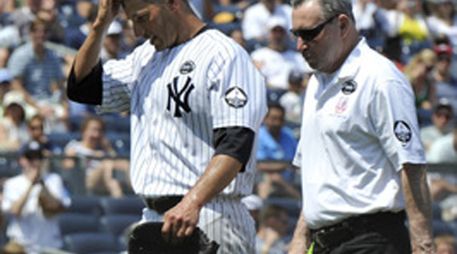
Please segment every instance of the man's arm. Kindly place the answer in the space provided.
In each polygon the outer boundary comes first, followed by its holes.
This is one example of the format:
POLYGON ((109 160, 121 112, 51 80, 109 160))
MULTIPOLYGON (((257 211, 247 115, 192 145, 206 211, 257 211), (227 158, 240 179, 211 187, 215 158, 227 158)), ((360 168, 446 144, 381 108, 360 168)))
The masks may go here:
POLYGON ((230 156, 221 154, 215 156, 212 158, 203 175, 197 182, 191 190, 186 194, 181 202, 173 208, 166 212, 164 216, 164 224, 162 230, 165 239, 177 237, 180 238, 191 235, 197 224, 201 208, 210 200, 219 193, 235 178, 242 166, 242 164, 236 159, 230 156))
POLYGON ((85 77, 87 76, 98 63, 104 37, 107 30, 109 26, 118 13, 120 9, 120 0, 100 0, 99 3, 99 8, 96 20, 93 24, 90 32, 83 44, 79 50, 76 56, 74 64, 74 72, 77 82, 81 81, 85 77))
POLYGON ((302 211, 298 219, 296 227, 291 241, 289 247, 289 254, 302 254, 306 253, 307 249, 311 242, 311 238, 309 229, 307 227, 305 219, 302 211))
POLYGON ((431 221, 432 216, 431 201, 430 194, 426 180, 426 169, 424 165, 405 164, 401 173, 402 186, 403 188, 407 215, 408 217, 411 242, 413 253, 433 253, 433 241, 431 221))
POLYGON ((45 215, 45 216, 50 217, 62 212, 66 209, 65 208, 61 201, 55 197, 53 195, 48 189, 43 181, 41 182, 42 188, 42 189, 39 195, 39 203, 42 208, 45 215))
POLYGON ((214 197, 222 191, 237 175, 240 171, 244 171, 244 168, 248 161, 253 147, 255 133, 250 129, 242 127, 232 127, 228 128, 220 128, 214 130, 214 140, 215 154, 207 166, 204 173, 184 197, 180 203, 165 213, 164 218, 164 224, 162 228, 162 232, 165 239, 175 239, 190 236, 197 225, 201 208, 214 197))

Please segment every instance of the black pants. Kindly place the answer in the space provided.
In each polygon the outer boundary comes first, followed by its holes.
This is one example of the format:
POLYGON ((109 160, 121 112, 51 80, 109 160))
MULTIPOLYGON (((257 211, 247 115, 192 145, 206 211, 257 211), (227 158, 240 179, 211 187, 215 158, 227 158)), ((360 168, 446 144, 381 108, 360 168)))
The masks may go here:
POLYGON ((392 221, 385 223, 379 222, 366 225, 357 225, 357 228, 354 228, 355 233, 353 237, 337 245, 330 248, 323 248, 316 243, 314 247, 314 254, 410 254, 411 252, 410 240, 408 230, 403 221, 392 223, 392 221))

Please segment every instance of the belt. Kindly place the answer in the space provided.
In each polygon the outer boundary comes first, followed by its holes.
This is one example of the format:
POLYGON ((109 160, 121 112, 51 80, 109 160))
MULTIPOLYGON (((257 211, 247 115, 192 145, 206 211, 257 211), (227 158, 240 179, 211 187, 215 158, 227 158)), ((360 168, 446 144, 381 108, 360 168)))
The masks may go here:
POLYGON ((366 214, 358 216, 350 217, 336 224, 318 229, 310 229, 312 240, 323 249, 331 249, 363 233, 375 231, 377 227, 383 227, 405 222, 406 216, 405 211, 399 212, 381 212, 370 214, 366 214))
POLYGON ((170 196, 166 196, 154 197, 155 198, 149 197, 143 197, 143 200, 145 204, 149 209, 154 210, 160 214, 164 213, 170 209, 175 206, 182 200, 183 196, 181 195, 168 195, 170 196))

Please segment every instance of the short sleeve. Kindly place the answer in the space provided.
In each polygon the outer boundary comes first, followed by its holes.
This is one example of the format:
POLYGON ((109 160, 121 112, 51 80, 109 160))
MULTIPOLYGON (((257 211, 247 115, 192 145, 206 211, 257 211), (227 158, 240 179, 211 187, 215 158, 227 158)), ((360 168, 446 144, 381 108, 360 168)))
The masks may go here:
POLYGON ((215 74, 210 80, 209 95, 214 128, 218 128, 236 126, 246 127, 256 131, 262 120, 267 110, 266 103, 266 91, 264 79, 254 66, 246 52, 239 48, 233 55, 225 57, 221 54, 217 56, 213 63, 212 70, 215 74))
POLYGON ((379 138, 381 144, 390 161, 394 166, 398 170, 402 169, 403 165, 407 163, 416 164, 422 164, 426 162, 423 147, 420 139, 420 135, 414 101, 414 95, 411 87, 407 81, 399 78, 394 80, 387 81, 383 84, 378 85, 375 91, 373 101, 370 105, 370 109, 371 121, 379 138))

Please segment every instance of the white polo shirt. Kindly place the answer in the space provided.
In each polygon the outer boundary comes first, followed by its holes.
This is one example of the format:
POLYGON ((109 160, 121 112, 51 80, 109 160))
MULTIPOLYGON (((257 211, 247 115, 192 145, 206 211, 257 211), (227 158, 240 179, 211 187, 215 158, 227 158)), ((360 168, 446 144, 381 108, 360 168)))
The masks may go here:
POLYGON ((300 140, 296 156, 293 163, 302 169, 303 210, 308 226, 312 229, 334 224, 350 216, 381 211, 398 211, 404 209, 404 204, 399 173, 404 163, 421 164, 426 162, 420 139, 414 101, 414 95, 410 85, 399 70, 390 61, 373 50, 371 50, 363 38, 346 60, 342 67, 330 76, 317 73, 309 81, 305 98, 300 140))

